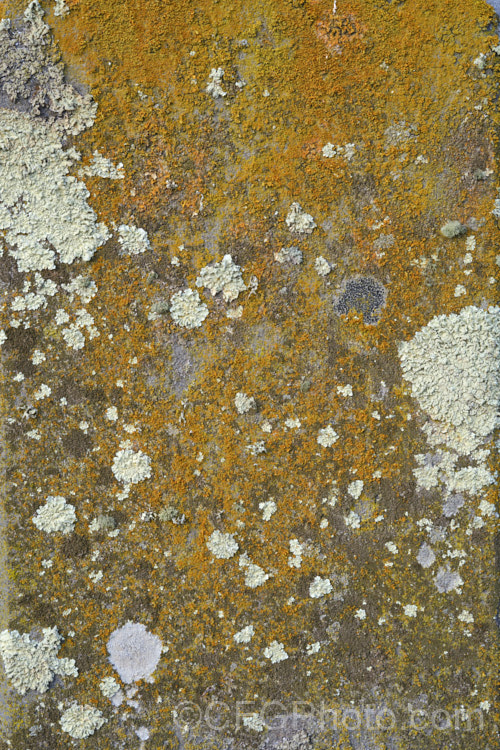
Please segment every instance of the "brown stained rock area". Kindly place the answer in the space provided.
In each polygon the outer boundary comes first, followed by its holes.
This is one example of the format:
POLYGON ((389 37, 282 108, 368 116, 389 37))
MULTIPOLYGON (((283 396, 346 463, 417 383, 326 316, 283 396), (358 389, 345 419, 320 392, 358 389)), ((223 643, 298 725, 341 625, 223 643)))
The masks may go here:
MULTIPOLYGON (((497 588, 493 566, 496 516, 478 511, 480 501, 495 502, 494 484, 453 504, 438 486, 425 489, 415 481, 416 454, 434 456, 423 430, 427 420, 402 376, 398 348, 437 315, 458 313, 469 304, 484 309, 496 303, 498 227, 492 211, 496 197, 498 44, 495 13, 481 0, 410 2, 296 0, 246 3, 67 0, 67 12, 45 2, 46 42, 33 45, 25 59, 41 64, 35 76, 17 80, 18 101, 0 102, 53 123, 82 155, 71 172, 91 191, 87 201, 112 234, 87 263, 62 264, 41 273, 58 287, 37 310, 20 310, 15 299, 39 289, 35 272, 20 273, 6 246, 2 259, 2 399, 6 564, 12 586, 2 626, 25 632, 56 625, 64 638, 58 656, 76 659, 79 676, 58 678, 43 697, 31 691, 22 701, 10 690, 11 727, 1 740, 17 750, 66 747, 248 750, 492 748, 498 745, 495 673, 497 588), (128 621, 142 623, 163 641, 163 654, 150 682, 141 679, 128 696, 105 651, 110 634, 128 621), (241 269, 246 289, 231 304, 195 284, 202 268, 229 253, 241 269), (31 518, 48 496, 64 496, 76 509, 74 532, 41 532, 31 518), (81 742, 62 730, 59 717, 72 701, 100 710, 107 722, 81 742), (196 289, 210 313, 198 328, 182 328, 170 316, 170 298, 185 288, 196 289), (70 102, 75 90, 97 102, 96 122, 78 135, 68 133, 68 103, 54 110, 54 90, 70 102), (120 449, 148 456, 152 475, 127 487, 112 469, 120 449), (139 255, 125 253, 117 240, 121 224, 146 229, 151 247, 139 255), (88 175, 96 151, 123 168, 123 180, 88 175), (216 557, 206 544, 216 530, 238 542, 236 554, 216 557), (447 565, 464 579, 462 589, 440 593, 433 578, 447 565), (315 219, 312 233, 286 225, 293 201, 315 219), (119 707, 102 693, 101 680, 115 677, 125 694, 119 707), (80 275, 95 282, 98 291, 87 298, 65 288, 80 275), (69 346, 63 328, 79 324, 86 341, 80 349, 69 346), (423 543, 431 545, 437 560, 427 569, 416 559, 423 543), (439 228, 455 219, 467 229, 459 237, 445 238, 439 228), (237 392, 256 399, 254 407, 240 413, 234 404, 237 392), (206 90, 211 71, 221 68, 220 96, 206 90), (278 261, 283 247, 301 251, 302 262, 278 261), (332 589, 313 597, 315 579, 329 581, 332 589), (338 435, 329 446, 317 440, 328 426, 338 435), (331 267, 323 277, 315 268, 320 255, 331 267)), ((1 84, 16 70, 16 39, 29 46, 20 1, 2 2, 2 16, 14 19, 1 84)), ((494 468, 498 452, 488 437, 489 467, 494 468)), ((457 470, 472 465, 468 456, 458 459, 457 470)))

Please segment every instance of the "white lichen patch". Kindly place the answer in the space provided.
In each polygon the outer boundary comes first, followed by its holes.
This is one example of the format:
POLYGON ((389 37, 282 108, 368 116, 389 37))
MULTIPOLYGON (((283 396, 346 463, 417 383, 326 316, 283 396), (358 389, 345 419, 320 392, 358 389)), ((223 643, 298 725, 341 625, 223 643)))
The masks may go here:
POLYGON ((331 142, 327 142, 322 148, 322 153, 323 157, 328 158, 332 158, 337 155, 336 145, 331 142))
POLYGON ((253 563, 249 560, 248 555, 245 553, 240 556, 239 562, 239 566, 245 570, 245 585, 250 588, 256 588, 264 584, 270 577, 270 575, 264 571, 261 567, 253 563))
POLYGON ((223 90, 222 86, 222 82, 224 74, 224 70, 220 67, 218 68, 212 68, 209 76, 207 84, 205 89, 207 93, 215 98, 221 98, 226 96, 227 92, 223 90))
POLYGON ((154 671, 161 657, 163 646, 161 639, 147 630, 145 625, 128 621, 126 624, 112 633, 107 643, 107 648, 110 662, 124 683, 130 683, 150 677, 154 671))
POLYGON ((259 503, 259 508, 262 512, 262 519, 266 522, 270 520, 273 515, 277 510, 277 506, 274 500, 270 500, 259 503))
POLYGON ((32 639, 27 633, 21 634, 16 630, 11 631, 5 630, 0 633, 0 653, 2 657, 6 674, 18 693, 23 695, 29 690, 36 690, 42 693, 47 691, 55 675, 78 677, 78 670, 73 659, 65 658, 56 658, 63 638, 58 632, 57 627, 42 629, 43 636, 41 640, 32 639))
POLYGON ((240 305, 235 308, 228 309, 226 312, 226 317, 230 319, 234 319, 235 320, 241 318, 241 317, 243 313, 243 307, 240 305))
POLYGON ((80 170, 81 176, 95 176, 107 179, 124 179, 124 174, 123 165, 121 162, 116 165, 109 159, 105 157, 97 150, 95 150, 90 164, 80 170))
POLYGON ((321 643, 319 641, 309 644, 306 645, 306 652, 308 655, 312 655, 319 652, 319 651, 321 647, 321 643))
POLYGON ((209 312, 206 304, 201 302, 199 294, 196 290, 187 289, 178 292, 173 295, 170 302, 170 314, 175 323, 183 327, 190 329, 200 326, 207 316, 209 312))
POLYGON ((310 584, 309 589, 309 594, 311 598, 319 598, 331 593, 333 587, 329 578, 321 578, 320 576, 316 576, 310 584))
POLYGON ((360 497, 363 490, 364 484, 360 479, 356 479, 355 481, 350 483, 347 487, 348 494, 356 500, 360 497))
POLYGON ((437 450, 434 454, 415 454, 417 466, 413 471, 419 487, 430 489, 443 485, 448 493, 457 493, 466 492, 472 495, 476 495, 484 488, 495 482, 495 475, 487 465, 484 458, 478 460, 478 464, 464 467, 457 469, 456 465, 460 455, 452 451, 437 450))
POLYGON ((118 451, 114 458, 112 466, 112 471, 117 480, 127 485, 136 483, 145 480, 151 476, 152 471, 149 457, 141 451, 135 451, 129 448, 126 448, 118 451))
POLYGON ((274 639, 267 648, 264 649, 264 656, 269 659, 273 663, 277 663, 286 660, 288 656, 283 644, 274 639))
POLYGON ((214 530, 210 536, 206 543, 207 547, 214 557, 221 559, 229 559, 235 555, 239 548, 238 544, 234 538, 233 534, 223 533, 218 530, 214 530))
POLYGON ((459 314, 441 315, 434 318, 409 341, 399 345, 399 354, 404 377, 412 384, 412 393, 422 408, 432 419, 441 424, 442 443, 448 437, 448 446, 459 448, 464 443, 475 446, 499 425, 500 381, 498 377, 498 363, 500 356, 500 307, 491 307, 486 310, 471 306, 463 309, 459 314))
POLYGON ((299 234, 311 234, 314 229, 317 226, 312 216, 304 211, 298 202, 293 202, 290 207, 285 220, 290 231, 299 234))
POLYGON ((467 610, 465 609, 464 608, 458 616, 458 619, 462 622, 469 624, 475 623, 474 622, 474 618, 472 614, 467 610))
POLYGON ((448 220, 445 224, 441 226, 440 231, 443 236, 447 238, 452 238, 461 235, 467 231, 467 227, 463 225, 460 221, 456 220, 448 220))
POLYGON ((116 406, 111 406, 106 409, 105 414, 106 419, 112 422, 113 422, 117 421, 118 417, 118 410, 116 406))
POLYGON ((35 279, 37 294, 50 297, 54 296, 57 292, 58 288, 57 283, 49 279, 44 278, 38 271, 35 275, 35 279))
POLYGON ((83 304, 87 304, 97 293, 97 287, 94 281, 90 277, 79 275, 75 277, 67 284, 62 284, 62 288, 69 294, 70 301, 74 301, 75 295, 78 296, 83 304))
POLYGON ((89 192, 84 184, 68 173, 78 155, 74 150, 64 150, 59 133, 43 120, 14 110, 1 109, 0 114, 0 233, 6 241, 9 254, 14 257, 21 272, 54 269, 57 261, 68 264, 78 260, 89 261, 110 235, 104 224, 98 223, 96 215, 87 202, 89 192))
POLYGON ((73 739, 84 739, 92 735, 97 730, 102 727, 106 720, 99 709, 89 705, 82 705, 75 702, 61 715, 60 722, 62 730, 70 735, 73 739))
POLYGON ((490 517, 495 514, 495 505, 487 500, 483 499, 479 505, 479 511, 482 515, 490 517))
POLYGON ((90 521, 89 530, 91 533, 98 532, 107 531, 109 532, 114 530, 116 524, 115 520, 113 516, 104 514, 101 514, 90 521))
POLYGON ((302 558, 304 547, 298 540, 299 539, 294 538, 289 541, 289 547, 291 554, 288 558, 288 563, 289 567, 296 568, 300 568, 302 563, 302 558))
POLYGON ((294 265, 298 265, 302 263, 303 257, 302 251, 298 247, 294 246, 287 247, 283 247, 278 251, 274 253, 274 260, 281 264, 290 263, 294 265))
POLYGON ((30 292, 23 296, 19 295, 14 297, 11 304, 11 309, 14 311, 31 311, 39 309, 46 305, 45 296, 31 292, 30 292))
POLYGON ((31 356, 31 360, 34 365, 40 364, 46 360, 46 356, 45 353, 37 349, 35 349, 31 356))
POLYGON ((236 643, 246 643, 250 642, 254 634, 255 630, 253 625, 248 625, 243 628, 239 631, 234 634, 233 638, 236 643))
POLYGON ((249 396, 243 392, 238 392, 235 397, 234 401, 236 409, 239 414, 244 414, 251 410, 255 405, 255 398, 249 396))
POLYGON ((245 449, 250 455, 256 456, 263 453, 266 453, 266 449, 265 444, 263 440, 259 440, 254 443, 248 444, 245 449))
POLYGON ((341 385, 337 386, 337 393, 345 397, 351 397, 353 396, 353 392, 351 384, 347 384, 343 386, 341 385))
POLYGON ((336 156, 341 156, 345 158, 349 161, 351 161, 355 154, 356 148, 354 143, 347 143, 343 145, 336 145, 331 142, 327 142, 322 148, 322 153, 323 157, 328 158, 332 158, 336 156))
POLYGON ((75 350, 79 350, 83 348, 85 344, 85 337, 79 327, 75 324, 71 324, 70 326, 61 330, 62 336, 68 347, 75 350))
POLYGON ((404 614, 408 617, 416 617, 418 612, 418 606, 413 604, 408 604, 410 605, 404 605, 403 610, 404 614))
POLYGON ((463 584, 463 580, 458 572, 451 570, 449 566, 444 567, 440 567, 434 579, 435 586, 440 593, 448 593, 455 590, 460 593, 461 587, 463 584))
POLYGON ((262 732, 266 728, 266 724, 260 714, 254 712, 250 714, 243 716, 242 721, 243 725, 248 729, 258 732, 262 732))
POLYGON ((120 690, 120 686, 114 677, 106 677, 99 683, 99 687, 101 692, 103 696, 111 700, 120 690))
POLYGON ((54 320, 57 326, 58 325, 62 325, 70 320, 70 318, 67 312, 61 308, 57 308, 54 320))
POLYGON ((141 254, 150 249, 150 242, 146 230, 145 230, 134 225, 125 225, 123 224, 118 227, 118 241, 123 251, 129 255, 136 255, 141 254))
POLYGON ((51 395, 51 387, 43 383, 33 394, 33 399, 36 401, 41 400, 51 395))
POLYGON ((66 16, 69 12, 70 8, 66 5, 65 0, 55 0, 54 7, 54 15, 57 16, 62 17, 66 16))
POLYGON ((317 443, 324 447, 331 447, 337 441, 339 436, 335 431, 331 425, 326 426, 326 427, 319 430, 317 438, 317 443))
POLYGON ((328 261, 322 256, 318 256, 315 260, 314 266, 316 271, 319 276, 323 277, 329 274, 332 269, 332 267, 328 261))
POLYGON ((221 292, 225 302, 232 302, 238 298, 240 292, 244 291, 248 288, 243 281, 242 276, 242 270, 240 266, 235 264, 230 254, 226 254, 221 261, 212 265, 208 265, 201 269, 200 273, 196 280, 196 286, 201 287, 208 288, 213 296, 221 292))
POLYGON ((356 512, 351 510, 348 516, 344 516, 344 521, 347 526, 353 529, 360 528, 360 516, 356 512))
POLYGON ((59 532, 65 534, 71 533, 74 529, 76 519, 76 515, 74 506, 67 502, 65 498, 61 496, 48 496, 44 505, 40 506, 32 518, 33 522, 38 529, 47 533, 52 533, 59 532))

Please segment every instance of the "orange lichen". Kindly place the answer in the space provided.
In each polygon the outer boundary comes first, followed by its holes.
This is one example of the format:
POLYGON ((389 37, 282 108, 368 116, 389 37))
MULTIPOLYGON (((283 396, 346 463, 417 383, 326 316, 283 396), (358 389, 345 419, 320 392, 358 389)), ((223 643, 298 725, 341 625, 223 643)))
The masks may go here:
MULTIPOLYGON (((148 624, 167 645, 154 685, 139 686, 158 748, 172 723, 172 711, 183 698, 201 703, 277 698, 289 707, 293 699, 344 706, 352 699, 358 705, 374 690, 399 710, 425 691, 439 708, 453 708, 465 700, 464 683, 492 696, 492 601, 478 602, 472 591, 490 564, 491 535, 475 531, 473 561, 466 561, 467 596, 483 614, 484 646, 480 634, 474 637, 476 677, 452 671, 473 641, 453 624, 453 646, 439 593, 413 560, 424 535, 408 518, 439 517, 439 497, 415 492, 412 457, 426 446, 409 392, 400 375, 396 346, 439 313, 460 311, 465 301, 454 296, 455 285, 467 283, 467 304, 494 304, 496 226, 490 216, 493 186, 473 179, 473 171, 493 165, 493 69, 481 76, 472 60, 497 39, 487 28, 494 14, 479 0, 459 8, 453 0, 431 0, 425 4, 346 0, 333 15, 331 2, 238 3, 68 2, 69 15, 49 18, 70 79, 87 86, 99 105, 95 125, 74 142, 86 165, 95 150, 124 165, 125 179, 85 178, 92 207, 109 227, 132 223, 147 230, 152 249, 140 256, 122 257, 115 236, 79 272, 93 278, 99 293, 86 305, 101 333, 77 353, 67 349, 53 320, 58 298, 36 317, 36 346, 47 351, 47 361, 29 370, 24 352, 8 352, 4 396, 19 424, 23 424, 12 377, 21 366, 27 371, 26 397, 47 381, 53 393, 39 404, 40 441, 12 436, 9 510, 21 521, 22 543, 11 537, 16 589, 28 598, 13 608, 13 622, 24 630, 61 623, 75 633, 60 650, 82 666, 70 696, 110 709, 98 691, 98 681, 110 673, 105 644, 111 632, 133 616, 148 624), (224 301, 206 294, 209 315, 201 328, 181 330, 167 314, 148 320, 152 304, 194 284, 202 267, 228 252, 243 269, 245 284, 255 275, 259 286, 240 295, 242 318, 228 320, 224 301), (87 540, 90 549, 43 538, 29 521, 40 498, 59 492, 78 506, 76 536, 87 540), (360 275, 376 277, 388 292, 378 323, 371 326, 355 308, 340 317, 334 310, 347 278, 360 275), (109 470, 121 440, 150 456, 154 476, 122 498, 109 470), (248 589, 238 559, 212 560, 205 542, 215 528, 235 534, 241 550, 270 575, 264 586, 248 589), (438 231, 450 210, 474 230, 477 246, 473 275, 463 276, 464 240, 446 241, 438 231), (304 239, 288 233, 284 218, 293 200, 310 212, 318 227, 304 239), (311 600, 306 591, 314 576, 346 578, 335 599, 311 600), (211 67, 223 67, 227 98, 215 101, 205 90, 211 67), (88 533, 89 521, 102 513, 116 516, 118 536, 88 533), (304 252, 301 266, 278 265, 273 254, 294 243, 304 252), (273 639, 283 643, 290 658, 270 667, 262 651, 273 639), (257 412, 239 416, 233 404, 238 390, 255 397, 257 412), (317 444, 317 432, 331 421, 340 437, 329 449, 317 444), (354 157, 323 157, 322 147, 355 143, 354 157), (290 538, 305 544, 301 568, 289 567, 290 538), (232 634, 251 622, 256 632, 250 644, 235 644, 232 634), (258 503, 274 498, 278 511, 263 523, 258 503), (313 267, 318 254, 336 266, 322 279, 313 267), (402 616, 402 603, 425 607, 413 621, 402 616), (355 478, 365 485, 356 501, 345 490, 355 478), (68 439, 87 420, 89 442, 68 439), (349 528, 344 519, 352 509, 360 516, 360 528, 349 528), (246 448, 263 440, 267 451, 253 456, 246 448), (392 558, 383 544, 394 539, 401 553, 392 558), (305 653, 307 643, 323 642, 313 659, 305 653), (339 384, 352 385, 352 399, 338 395, 339 384), (116 405, 119 420, 110 423, 103 412, 116 405), (40 577, 42 559, 51 556, 54 565, 40 577), (285 428, 287 418, 299 419, 301 427, 285 428), (337 503, 326 502, 336 481, 337 503), (357 609, 366 608, 367 620, 355 619, 357 609), (104 575, 94 583, 88 575, 100 569, 104 575), (338 638, 327 628, 339 622, 338 638)), ((111 748, 129 732, 111 720, 100 731, 96 746, 111 748)), ((485 720, 484 743, 494 743, 493 713, 485 720)), ((425 742, 439 748, 443 736, 438 730, 425 742)), ((16 14, 23 4, 9 1, 3 13, 16 14)), ((463 530, 456 532, 455 544, 471 544, 463 530)), ((64 746, 54 733, 45 747, 64 746)), ((345 726, 338 747, 350 747, 345 726)), ((194 748, 213 739, 193 739, 194 748)))

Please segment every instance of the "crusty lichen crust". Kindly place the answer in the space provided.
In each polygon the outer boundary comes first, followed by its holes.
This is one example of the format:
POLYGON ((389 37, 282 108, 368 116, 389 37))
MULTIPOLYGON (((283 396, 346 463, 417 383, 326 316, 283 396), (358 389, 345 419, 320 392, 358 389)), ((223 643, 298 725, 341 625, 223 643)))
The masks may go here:
POLYGON ((499 312, 495 282, 498 270, 497 113, 495 101, 500 54, 494 11, 483 1, 300 0, 227 2, 70 0, 27 5, 11 0, 0 5, 0 187, 2 410, 7 439, 4 492, 12 583, 9 626, 0 641, 12 694, 11 749, 101 748, 352 748, 492 748, 498 745, 496 696, 497 598, 493 565, 496 526, 499 312), (117 634, 125 632, 130 659, 109 657, 117 634), (146 671, 123 672, 149 648, 146 671), (289 717, 279 728, 269 720, 274 712, 289 717), (31 668, 43 661, 43 681, 31 668))

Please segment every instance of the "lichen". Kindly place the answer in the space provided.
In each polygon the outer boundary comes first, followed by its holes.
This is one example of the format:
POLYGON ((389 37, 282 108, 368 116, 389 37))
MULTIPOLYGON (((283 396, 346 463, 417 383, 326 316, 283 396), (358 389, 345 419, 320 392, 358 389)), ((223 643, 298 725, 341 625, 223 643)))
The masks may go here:
POLYGON ((10 255, 15 258, 20 272, 54 269, 57 261, 67 264, 80 260, 89 261, 110 235, 104 224, 98 223, 96 215, 87 202, 89 193, 85 185, 68 174, 77 152, 63 149, 60 137, 55 130, 41 120, 21 112, 0 110, 0 184, 2 188, 0 203, 0 231, 6 242, 10 255))
POLYGON ((208 315, 208 308, 205 304, 201 302, 198 292, 190 289, 186 289, 175 293, 172 297, 170 303, 170 313, 173 320, 180 326, 190 329, 199 327, 208 315))
POLYGON ((208 288, 213 296, 221 292, 224 301, 231 302, 237 299, 240 293, 247 288, 242 278, 240 265, 235 264, 230 254, 225 254, 221 262, 206 266, 200 270, 200 274, 196 280, 196 286, 208 288))
POLYGON ((74 528, 76 520, 76 515, 74 506, 66 501, 65 497, 59 496, 48 496, 44 505, 40 505, 32 519, 33 523, 38 529, 47 533, 57 533, 68 534, 72 532, 74 528))
POLYGON ((75 739, 84 739, 94 734, 94 732, 102 727, 106 720, 99 709, 89 705, 81 705, 74 702, 71 706, 64 711, 60 718, 59 722, 63 731, 75 739))
POLYGON ((162 642, 159 637, 149 632, 144 624, 128 621, 120 628, 114 630, 107 642, 107 648, 110 662, 125 683, 130 683, 150 677, 155 670, 160 659, 162 651, 162 642))
POLYGON ((235 540, 233 535, 228 533, 223 533, 217 530, 214 530, 207 541, 207 547, 214 557, 221 559, 228 559, 234 556, 239 549, 239 545, 235 540))
POLYGON ((302 209, 301 205, 297 202, 293 202, 288 211, 286 218, 286 224, 291 232, 298 234, 311 234, 316 227, 317 226, 311 214, 309 214, 302 209))
POLYGON ((118 451, 114 458, 111 469, 117 480, 127 485, 140 482, 150 477, 152 473, 152 470, 149 457, 141 451, 135 451, 129 448, 125 448, 118 451))
POLYGON ((41 693, 45 693, 51 685, 55 675, 78 677, 78 670, 73 659, 65 658, 56 658, 63 638, 58 632, 57 627, 42 629, 42 639, 35 639, 26 633, 21 634, 16 630, 5 630, 0 633, 0 653, 2 657, 6 674, 8 678, 19 694, 25 695, 28 690, 35 690, 41 693))

